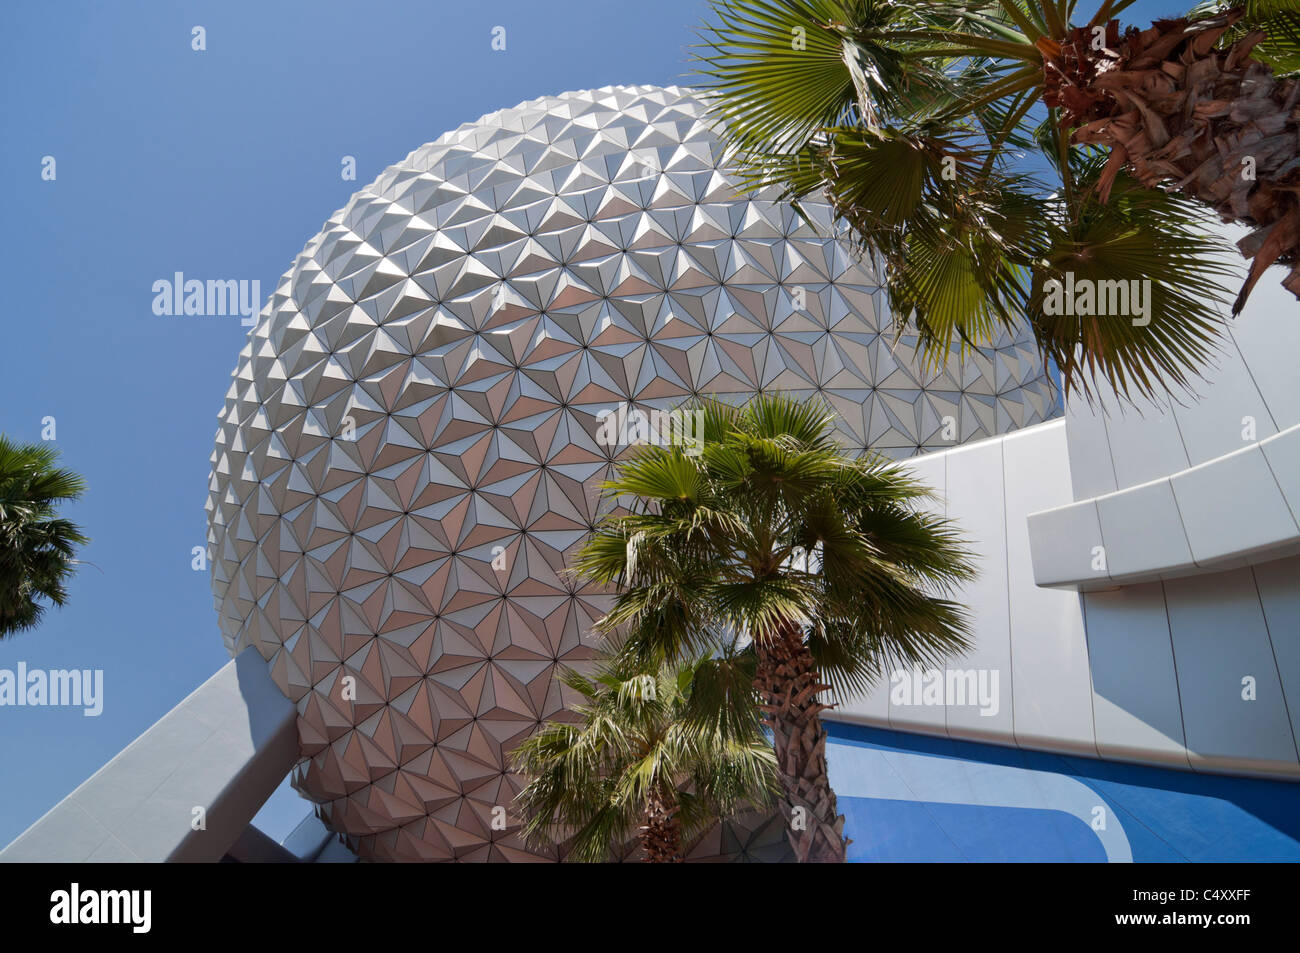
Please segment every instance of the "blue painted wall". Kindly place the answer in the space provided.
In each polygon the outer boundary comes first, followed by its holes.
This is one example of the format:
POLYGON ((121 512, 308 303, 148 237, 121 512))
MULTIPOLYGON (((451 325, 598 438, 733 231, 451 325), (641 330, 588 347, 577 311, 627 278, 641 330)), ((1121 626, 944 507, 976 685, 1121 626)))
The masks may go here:
POLYGON ((829 723, 829 770, 846 823, 850 861, 1071 861, 1300 861, 1300 784, 1189 773, 929 737, 841 723, 829 723))

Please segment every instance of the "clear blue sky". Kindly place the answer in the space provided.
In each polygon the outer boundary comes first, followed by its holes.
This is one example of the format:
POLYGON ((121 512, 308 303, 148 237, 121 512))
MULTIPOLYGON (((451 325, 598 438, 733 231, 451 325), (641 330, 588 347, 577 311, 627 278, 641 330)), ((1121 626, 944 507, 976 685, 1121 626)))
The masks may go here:
MULTIPOLYGON (((92 538, 67 608, 50 612, 41 628, 0 643, 0 667, 104 669, 105 706, 100 718, 57 708, 0 708, 0 843, 2 847, 226 662, 206 573, 191 571, 191 548, 205 543, 204 501, 216 420, 245 331, 237 317, 160 317, 152 314, 152 283, 180 271, 190 277, 258 279, 265 297, 305 243, 350 194, 417 146, 462 123, 537 96, 618 83, 683 82, 692 28, 706 11, 704 0, 486 0, 482 2, 335 0, 104 3, 10 0, 0 14, 0 291, 0 430, 24 441, 40 439, 42 417, 54 416, 64 463, 87 476, 87 498, 67 511, 92 538), (340 160, 356 156, 357 181, 342 181, 340 160), (191 50, 191 28, 206 28, 206 52, 191 50), (491 30, 506 27, 506 51, 491 50, 491 30), (55 181, 40 178, 44 155, 57 160, 55 181)), ((258 821, 281 837, 308 806, 281 795, 258 821)), ((1177 12, 1190 4, 1143 0, 1125 15, 1131 23, 1177 12)))

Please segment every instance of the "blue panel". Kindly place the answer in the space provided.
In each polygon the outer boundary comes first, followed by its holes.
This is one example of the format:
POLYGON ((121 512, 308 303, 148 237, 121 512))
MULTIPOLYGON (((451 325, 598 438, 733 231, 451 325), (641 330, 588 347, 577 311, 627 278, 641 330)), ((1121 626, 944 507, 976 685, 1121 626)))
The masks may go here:
POLYGON ((849 858, 855 861, 1183 861, 1300 861, 1300 785, 1287 782, 1206 775, 1014 749, 839 723, 828 723, 830 772, 850 839, 849 858))
POLYGON ((837 797, 838 808, 846 816, 846 832, 852 841, 848 849, 848 859, 852 862, 887 861, 964 861, 969 859, 947 835, 940 824, 923 803, 855 797, 837 797))
POLYGON ((1099 840, 1085 823, 1072 816, 1057 811, 1033 810, 851 797, 838 797, 839 808, 846 818, 846 827, 853 841, 847 850, 850 862, 1048 862, 1053 861, 1104 862, 1107 856, 1099 840))

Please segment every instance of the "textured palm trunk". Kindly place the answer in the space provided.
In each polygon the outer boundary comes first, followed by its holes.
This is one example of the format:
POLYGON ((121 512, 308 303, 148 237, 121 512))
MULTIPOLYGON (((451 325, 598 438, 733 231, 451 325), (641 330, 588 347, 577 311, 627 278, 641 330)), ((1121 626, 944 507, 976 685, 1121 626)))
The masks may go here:
POLYGON ((787 834, 798 862, 845 862, 847 841, 843 836, 844 818, 837 813, 836 798, 829 781, 825 752, 827 735, 819 714, 830 706, 819 703, 818 694, 830 687, 822 683, 813 658, 797 625, 787 624, 765 638, 756 640, 757 663, 754 684, 766 722, 773 732, 776 760, 782 788, 787 834))
POLYGON ((651 798, 646 808, 644 822, 637 832, 647 863, 683 863, 681 847, 681 829, 677 818, 675 805, 656 793, 651 798))
POLYGON ((1274 262, 1291 268, 1282 285, 1300 299, 1300 82, 1295 78, 1278 79, 1267 65, 1251 58, 1251 50, 1266 37, 1256 29, 1224 51, 1212 48, 1242 14, 1234 11, 1190 25, 1185 19, 1161 20, 1145 31, 1131 28, 1121 36, 1114 20, 1097 40, 1089 27, 1072 30, 1062 45, 1040 40, 1046 71, 1045 104, 1062 109, 1062 119, 1076 143, 1103 145, 1112 151, 1099 190, 1104 202, 1119 171, 1126 168, 1143 186, 1168 188, 1206 203, 1226 222, 1237 222, 1253 229, 1237 246, 1253 264, 1233 310, 1238 313, 1265 269, 1274 262))

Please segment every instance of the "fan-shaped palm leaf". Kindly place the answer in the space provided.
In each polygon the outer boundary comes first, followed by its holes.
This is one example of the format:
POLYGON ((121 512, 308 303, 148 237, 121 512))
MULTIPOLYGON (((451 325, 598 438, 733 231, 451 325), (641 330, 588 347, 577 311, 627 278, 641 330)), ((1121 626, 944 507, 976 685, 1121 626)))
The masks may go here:
POLYGON ((56 515, 57 504, 79 498, 86 488, 83 479, 72 471, 57 467, 58 453, 51 445, 19 445, 0 433, 0 638, 38 626, 45 609, 44 601, 59 607, 67 603, 67 583, 74 573, 76 548, 88 541, 75 524, 56 515))

